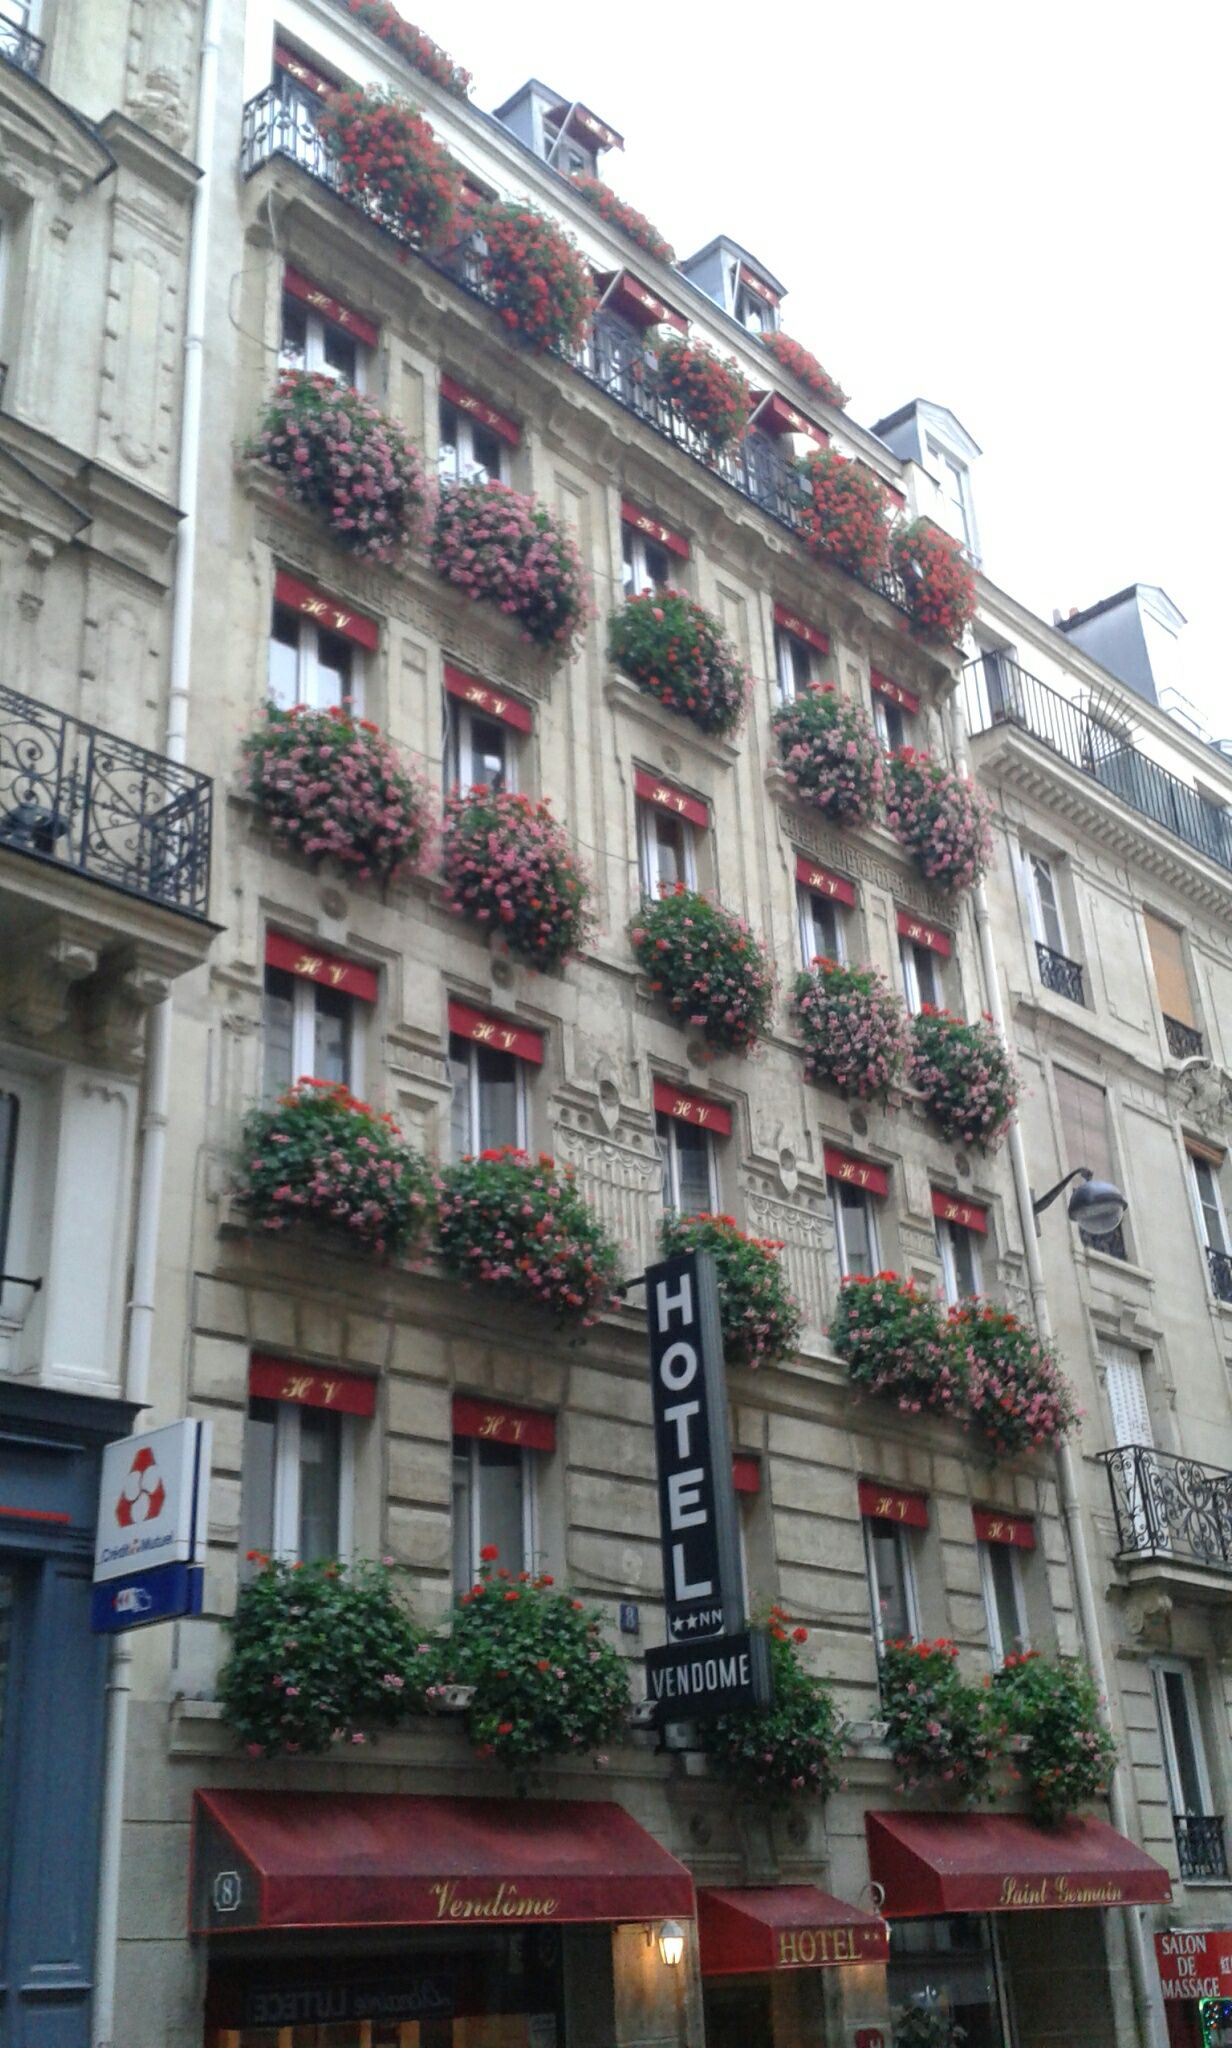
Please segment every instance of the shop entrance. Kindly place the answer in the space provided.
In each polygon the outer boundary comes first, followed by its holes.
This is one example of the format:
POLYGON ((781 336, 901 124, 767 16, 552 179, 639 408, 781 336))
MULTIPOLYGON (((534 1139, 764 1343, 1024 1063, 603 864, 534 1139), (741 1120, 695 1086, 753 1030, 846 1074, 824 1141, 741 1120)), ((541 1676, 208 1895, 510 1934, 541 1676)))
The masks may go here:
POLYGON ((899 1920, 891 1923, 888 1986, 891 2010, 910 2015, 907 2031, 914 2048, 949 2048, 958 2040, 964 2048, 1008 2048, 1011 2038, 992 1922, 987 1915, 962 1914, 942 1917, 899 1920))

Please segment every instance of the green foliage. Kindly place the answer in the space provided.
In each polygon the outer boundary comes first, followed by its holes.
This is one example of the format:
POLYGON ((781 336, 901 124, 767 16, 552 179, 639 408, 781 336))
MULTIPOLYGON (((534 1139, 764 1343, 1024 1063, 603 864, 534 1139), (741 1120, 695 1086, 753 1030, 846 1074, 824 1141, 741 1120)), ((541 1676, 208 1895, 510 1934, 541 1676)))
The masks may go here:
POLYGON ((965 1395, 960 1352, 946 1341, 939 1304, 934 1296, 918 1287, 914 1279, 886 1270, 873 1275, 852 1275, 842 1282, 829 1334, 834 1350, 846 1362, 852 1383, 867 1392, 892 1398, 905 1413, 917 1413, 926 1408, 957 1413, 965 1395))
POLYGON ((633 949, 654 993, 662 995, 671 1011, 683 1022, 698 1028, 716 1050, 746 1052, 769 1023, 774 991, 774 971, 767 953, 744 921, 681 884, 657 902, 643 904, 630 932, 633 949))
POLYGON ((725 1363, 772 1366, 795 1352, 802 1312, 786 1281, 779 1255, 783 1243, 746 1236, 729 1215, 681 1216, 668 1212, 660 1225, 660 1242, 664 1258, 691 1251, 710 1251, 716 1262, 725 1363))
POLYGON ((699 1737, 717 1776, 748 1795, 779 1802, 804 1793, 824 1798, 836 1786, 842 1749, 841 1725, 828 1681, 803 1669, 796 1647, 808 1639, 805 1628, 788 1628, 788 1616, 777 1606, 770 1610, 770 1660, 774 1693, 769 1709, 753 1708, 725 1714, 699 1724, 699 1737))
POLYGON ((534 1160, 516 1147, 490 1149, 444 1168, 437 1182, 439 1254, 444 1265, 461 1279, 494 1288, 501 1294, 550 1311, 561 1322, 589 1324, 609 1305, 619 1274, 619 1254, 598 1218, 575 1186, 573 1169, 542 1153, 534 1160))
POLYGON ((431 1213, 432 1185, 427 1163, 403 1141, 395 1119, 356 1100, 343 1085, 303 1078, 270 1109, 254 1109, 245 1120, 236 1195, 251 1221, 267 1231, 280 1231, 296 1221, 312 1221, 372 1253, 406 1253, 420 1235, 431 1213))
POLYGON ((944 1785, 973 1799, 986 1795, 996 1749, 986 1716, 984 1691, 965 1682, 957 1669, 957 1649, 947 1638, 913 1643, 895 1640, 884 1647, 880 1675, 883 1713, 890 1723, 889 1739, 897 1768, 904 1774, 901 1789, 911 1791, 924 1781, 944 1785))
POLYGON ((1008 1657, 993 1679, 989 1696, 990 1714, 1001 1717, 1008 1732, 1031 1738, 1021 1763, 1035 1817, 1045 1824, 1054 1824, 1103 1792, 1116 1763, 1117 1748, 1101 1717, 1099 1693, 1089 1672, 1075 1660, 1062 1658, 1050 1663, 1034 1651, 1008 1657))
POLYGON ((747 671, 723 628, 704 608, 682 593, 658 588, 629 598, 611 614, 609 622, 609 656, 645 693, 655 697, 669 709, 688 717, 704 732, 727 735, 737 729, 743 719, 751 686, 747 671))

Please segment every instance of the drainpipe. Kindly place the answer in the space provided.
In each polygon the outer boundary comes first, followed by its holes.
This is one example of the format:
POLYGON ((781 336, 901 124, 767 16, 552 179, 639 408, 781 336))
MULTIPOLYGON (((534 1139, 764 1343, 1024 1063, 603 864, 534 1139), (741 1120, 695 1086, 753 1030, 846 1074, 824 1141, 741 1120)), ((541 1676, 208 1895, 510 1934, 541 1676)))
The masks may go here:
MULTIPOLYGON (((1056 1452, 1058 1491, 1067 1529, 1073 1581, 1085 1661, 1105 1703, 1110 1697, 1100 1620, 1100 1604, 1091 1567, 1082 1504, 1077 1458, 1068 1440, 1056 1452)), ((1022 1127, 1016 1112, 1009 1125, 1008 1144, 1034 1323, 1041 1340, 1051 1343, 1053 1334, 1022 1127)), ((1168 2048, 1162 2005, 1153 1992, 1155 1979, 1140 1909, 1127 1906, 1120 1911, 1125 1933, 1140 2041, 1154 2048, 1168 2048)), ((1009 1043, 986 889, 982 879, 974 886, 973 899, 988 1010, 1000 1038, 1009 1043)), ((1130 1836, 1133 1822, 1126 1784, 1127 1762, 1120 1756, 1107 1788, 1113 1824, 1122 1835, 1130 1836)), ((960 772, 969 773, 965 734, 957 688, 950 701, 951 736, 955 763, 960 772)))
MULTIPOLYGON (((172 625, 168 703, 164 751, 171 761, 184 762, 186 751, 197 533, 209 231, 218 94, 220 0, 204 0, 195 137, 201 172, 193 193, 189 232, 178 497, 184 514, 178 531, 172 590, 172 625)), ((141 1408, 149 1406, 150 1363, 170 1084, 172 1000, 169 995, 152 1011, 147 1025, 145 1091, 125 1369, 124 1397, 141 1408)), ((133 1652, 129 1639, 123 1634, 113 1640, 107 1691, 92 2024, 94 2048, 113 2048, 125 1769, 133 1652)))

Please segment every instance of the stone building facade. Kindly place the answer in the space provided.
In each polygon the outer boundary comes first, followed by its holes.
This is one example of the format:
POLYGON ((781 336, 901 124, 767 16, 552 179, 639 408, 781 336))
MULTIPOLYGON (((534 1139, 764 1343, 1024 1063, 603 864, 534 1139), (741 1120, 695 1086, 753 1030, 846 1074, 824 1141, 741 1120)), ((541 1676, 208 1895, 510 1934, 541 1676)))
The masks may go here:
MULTIPOLYGON (((765 475, 822 441, 866 463, 908 511, 971 518, 971 441, 942 408, 909 408, 873 433, 795 385, 762 344, 783 287, 723 237, 679 268, 644 253, 582 204, 558 164, 594 169, 607 126, 535 80, 492 118, 423 77, 339 0, 213 5, 51 0, 0 34, 0 108, 11 131, 0 181, 4 640, 35 709, 2 695, 2 727, 82 719, 163 762, 164 795, 66 860, 58 795, 0 833, 0 1101, 19 1104, 5 1270, 45 1279, 30 1312, 2 1297, 0 1412, 33 1428, 62 1398, 84 1441, 189 1413, 214 1425, 205 1618, 135 1635, 111 1673, 127 1708, 105 1753, 101 1658, 82 1671, 82 1839, 103 1820, 93 2031, 88 1907, 76 1912, 72 1971, 28 1946, 11 1959, 11 2042, 228 2048, 775 2039, 880 2048, 894 2008, 925 1995, 984 2043, 1161 2038, 1143 1919, 1107 1892, 1081 1912, 927 1910, 874 1888, 867 1819, 929 1819, 937 1798, 902 1792, 877 1721, 882 1606, 916 1636, 952 1638, 973 1677, 1008 1649, 989 1520, 1030 1531, 1012 1566, 1021 1642, 1089 1657, 1053 1461, 990 1462, 956 1424, 856 1399, 826 1336, 843 1271, 884 1265, 954 1294, 964 1279, 1030 1315, 1037 1290, 1010 1156, 945 1145, 909 1089, 883 1110, 807 1084, 786 994, 824 936, 924 999, 976 1017, 1001 987, 1025 1078, 1023 1124, 1037 1188, 1086 1163, 1128 1192, 1127 1257, 1090 1249, 1052 1212, 1040 1240, 1057 1334, 1088 1411, 1080 1468, 1137 1835, 1180 1879, 1151 1687, 1189 1658, 1200 1697, 1210 1820, 1229 1736, 1220 1665, 1221 1560, 1141 1547, 1118 1537, 1100 1451, 1125 1438, 1097 1374, 1143 1356, 1156 1451, 1219 1462, 1227 1420, 1218 1264, 1206 1299, 1184 1176, 1218 1150, 1222 864, 1135 812, 1125 781, 1068 771, 987 682, 1014 664, 1110 719, 1125 690, 1078 647, 981 583, 978 665, 910 635, 899 594, 808 556, 765 475), (654 1256, 663 1209, 687 1168, 705 1174, 708 1206, 777 1241, 805 1323, 785 1365, 728 1373, 749 1607, 786 1607, 849 1720, 844 1782, 825 1804, 773 1813, 733 1800, 697 1757, 636 1729, 605 1758, 549 1768, 535 1789, 568 1819, 582 1801, 613 1801, 709 1895, 817 1894, 890 1919, 890 1963, 708 1973, 688 1914, 683 1964, 662 1961, 649 1908, 509 1937, 342 1925, 185 1934, 194 1837, 229 1798, 335 1796, 369 1815, 393 1798, 498 1801, 497 1828, 519 1830, 509 1782, 444 1718, 325 1759, 252 1760, 224 1726, 214 1688, 249 1549, 317 1547, 397 1560, 424 1628, 443 1617, 494 1523, 590 1604, 634 1668, 664 1630, 644 1312, 626 1304, 579 1341, 451 1281, 429 1261, 381 1263, 251 1231, 233 1193, 245 1114, 321 1055, 435 1159, 483 1136, 469 1016, 519 1031, 537 1050, 509 1078, 519 1141, 568 1161, 634 1275, 654 1256), (476 290, 383 232, 335 190, 314 131, 321 86, 355 80, 412 96, 477 189, 523 198, 569 227, 599 278, 627 278, 774 396, 784 437, 735 475, 670 438, 597 347, 576 364, 516 347, 476 290), (446 912, 435 880, 359 887, 280 848, 247 792, 239 746, 291 668, 296 696, 341 689, 443 788, 492 750, 519 790, 548 797, 591 874, 598 929, 580 958, 540 975, 446 912), (447 479, 478 463, 544 503, 578 538, 597 608, 580 653, 555 664, 435 576, 421 548, 396 569, 358 563, 277 494, 247 448, 282 362, 332 368, 378 400, 447 479), (955 761, 965 742, 999 805, 998 859, 985 898, 939 899, 885 828, 822 829, 776 768, 769 719, 805 669, 869 711, 885 738, 955 761), (773 1026, 753 1057, 711 1056, 638 976, 628 931, 666 859, 764 939, 780 978, 773 1026), (656 569, 648 544, 729 632, 755 682, 739 735, 711 738, 634 688, 606 658, 607 614, 656 569), (438 1969, 530 1984, 522 2003, 415 2021, 354 2017, 354 1986, 438 1969), (1209 1067, 1174 1058, 1150 998, 1143 906, 1184 940, 1192 1015, 1209 1067), (1107 1158, 1076 1158, 1057 1062, 1111 1104, 1107 1158), (1043 925, 1019 847, 1056 859, 1062 925, 1043 925), (476 1412, 499 1434, 533 1421, 541 1448, 485 1461, 476 1412), (345 1995, 329 2028, 294 2003, 331 1972, 345 1995), (311 1389, 331 1372, 364 1390, 352 1415, 325 1412, 311 1389), (726 1132, 680 1154, 689 1102, 713 1105, 726 1132), (1078 969, 1083 1003, 1040 983, 1044 947, 1078 969), (661 852, 660 788, 694 821, 661 852), (329 1002, 298 955, 339 970, 329 1002)), ((1135 698, 1136 742, 1221 803, 1223 764, 1135 698)), ((44 1759, 4 1717, 4 1783, 50 1781, 44 1759)), ((36 1562, 0 1520, 0 1574, 20 1615, 36 1562)), ((47 1730, 20 1621, 8 1694, 47 1730)), ((30 1492, 28 1515, 69 1513, 79 1609, 88 1511, 30 1492)), ((33 801, 0 750, 0 813, 33 801)), ((1160 1925, 1213 1917, 1188 1887, 1160 1925)), ((1022 1821, 1022 1793, 1000 1776, 996 1818, 1022 1821)))

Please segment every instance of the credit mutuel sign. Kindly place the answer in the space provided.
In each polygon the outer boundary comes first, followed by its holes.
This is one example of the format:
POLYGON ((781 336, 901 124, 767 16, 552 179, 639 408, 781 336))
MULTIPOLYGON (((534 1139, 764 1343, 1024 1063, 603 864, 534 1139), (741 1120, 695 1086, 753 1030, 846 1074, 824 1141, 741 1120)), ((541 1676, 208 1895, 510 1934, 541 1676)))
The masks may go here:
POLYGON ((748 1630, 744 1613, 716 1273, 710 1253, 690 1253, 650 1267, 645 1275, 668 1644, 646 1653, 648 1688, 660 1723, 703 1718, 743 1706, 769 1704, 770 1688, 766 1640, 748 1630))

